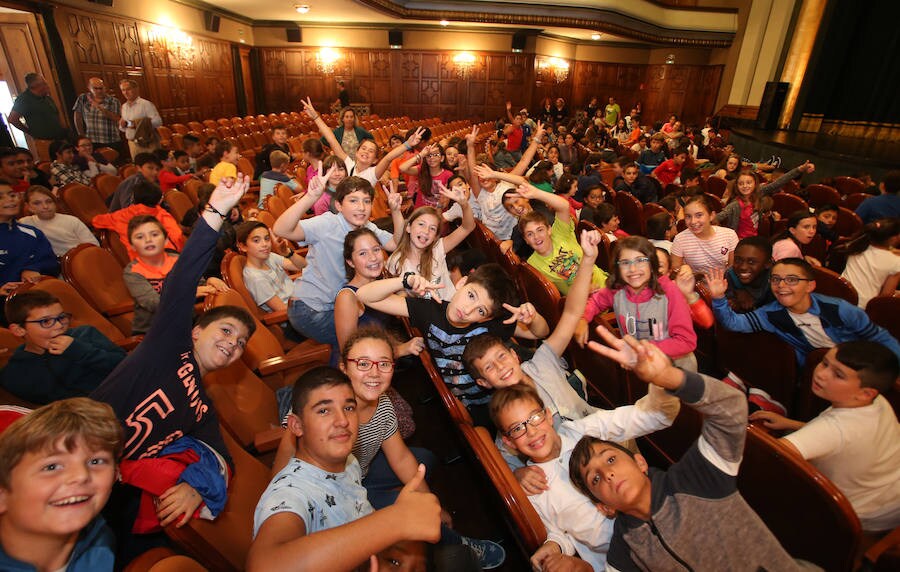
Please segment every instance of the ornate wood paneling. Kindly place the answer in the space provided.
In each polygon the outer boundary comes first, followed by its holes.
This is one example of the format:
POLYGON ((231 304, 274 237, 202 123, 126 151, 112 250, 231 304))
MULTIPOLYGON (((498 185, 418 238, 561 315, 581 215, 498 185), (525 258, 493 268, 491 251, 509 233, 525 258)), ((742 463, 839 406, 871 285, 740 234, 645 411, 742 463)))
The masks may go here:
POLYGON ((230 43, 193 34, 190 45, 178 41, 161 28, 141 21, 82 11, 62 6, 56 9, 56 21, 64 46, 66 58, 78 93, 85 92, 89 77, 101 76, 119 99, 118 81, 127 77, 139 82, 142 96, 154 103, 167 123, 235 115, 237 111, 235 92, 233 62, 230 43))
POLYGON ((574 78, 573 100, 576 105, 583 105, 593 96, 597 96, 604 105, 609 96, 615 97, 625 113, 639 101, 642 105, 644 119, 649 120, 665 120, 673 112, 690 124, 701 124, 707 116, 712 115, 721 80, 722 66, 647 65, 639 64, 622 64, 602 62, 576 62, 574 69, 574 78))
POLYGON ((342 50, 343 56, 334 74, 325 74, 316 69, 316 48, 260 48, 265 87, 265 105, 268 110, 298 109, 299 98, 310 96, 317 107, 324 108, 336 99, 336 79, 346 80, 352 101, 364 101, 370 104, 372 112, 382 115, 407 115, 411 117, 438 117, 453 119, 461 117, 492 118, 505 115, 505 103, 509 98, 521 106, 530 102, 533 85, 533 56, 518 54, 476 53, 476 61, 470 74, 460 78, 453 62, 453 52, 405 50, 342 50))

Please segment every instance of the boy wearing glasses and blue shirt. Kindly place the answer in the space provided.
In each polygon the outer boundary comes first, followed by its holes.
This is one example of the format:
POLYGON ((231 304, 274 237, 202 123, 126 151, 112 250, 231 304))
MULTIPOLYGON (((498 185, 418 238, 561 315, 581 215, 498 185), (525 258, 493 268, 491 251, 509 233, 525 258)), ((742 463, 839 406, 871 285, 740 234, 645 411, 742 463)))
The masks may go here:
POLYGON ((71 314, 65 312, 59 300, 50 293, 39 290, 31 290, 16 295, 6 304, 5 311, 10 331, 25 342, 17 348, 0 376, 0 386, 21 399, 40 405, 67 398, 88 396, 123 359, 127 353, 93 327, 85 325, 69 329, 71 314))
POLYGON ((804 364, 807 353, 818 348, 829 348, 846 341, 868 340, 884 345, 900 358, 900 346, 892 335, 872 322, 863 310, 845 300, 814 293, 816 285, 814 270, 808 262, 799 258, 786 258, 776 262, 771 271, 770 282, 775 301, 744 314, 739 314, 732 310, 726 299, 727 282, 721 270, 712 270, 706 279, 712 299, 712 308, 717 321, 728 330, 740 332, 768 331, 775 334, 794 347, 799 365, 804 364))

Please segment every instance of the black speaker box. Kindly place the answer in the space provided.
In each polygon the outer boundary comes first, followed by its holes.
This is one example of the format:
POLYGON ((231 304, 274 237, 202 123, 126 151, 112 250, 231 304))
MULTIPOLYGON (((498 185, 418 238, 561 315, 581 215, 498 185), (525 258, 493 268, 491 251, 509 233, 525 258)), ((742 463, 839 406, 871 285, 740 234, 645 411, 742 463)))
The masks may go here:
POLYGON ((302 32, 301 28, 297 27, 286 27, 286 33, 287 41, 293 43, 302 43, 302 32))
POLYGON ((89 2, 94 3, 101 5, 108 6, 113 6, 113 0, 88 0, 89 2))
POLYGON ((214 13, 209 11, 204 11, 204 22, 205 30, 216 33, 219 31, 220 25, 220 16, 214 13))
POLYGON ((773 130, 778 128, 778 121, 784 106, 789 86, 788 82, 767 82, 765 88, 759 108, 757 119, 757 125, 759 129, 768 130, 773 130))
POLYGON ((403 31, 399 29, 393 29, 388 31, 388 38, 390 46, 402 46, 403 42, 403 31))
POLYGON ((511 49, 515 52, 520 52, 524 51, 526 45, 527 37, 524 33, 518 32, 513 35, 512 40, 512 44, 511 49))

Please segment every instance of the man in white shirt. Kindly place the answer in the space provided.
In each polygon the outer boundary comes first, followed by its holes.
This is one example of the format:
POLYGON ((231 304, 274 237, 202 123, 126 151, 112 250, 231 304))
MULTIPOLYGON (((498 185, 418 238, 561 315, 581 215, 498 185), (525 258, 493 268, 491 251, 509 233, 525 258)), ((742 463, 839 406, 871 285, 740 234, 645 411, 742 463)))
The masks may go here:
POLYGON ((123 79, 118 86, 127 100, 121 107, 121 116, 119 120, 119 130, 124 132, 127 140, 132 157, 143 152, 151 152, 160 146, 158 138, 147 140, 140 137, 137 129, 139 121, 146 118, 150 121, 153 129, 161 126, 163 121, 155 105, 146 99, 141 98, 137 82, 129 79, 123 79))

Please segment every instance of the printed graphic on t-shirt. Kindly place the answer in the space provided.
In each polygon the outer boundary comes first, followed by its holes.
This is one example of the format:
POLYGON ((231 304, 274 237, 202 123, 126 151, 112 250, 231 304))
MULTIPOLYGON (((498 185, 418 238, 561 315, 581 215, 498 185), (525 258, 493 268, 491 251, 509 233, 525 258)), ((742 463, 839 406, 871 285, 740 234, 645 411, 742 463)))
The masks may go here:
POLYGON ((561 248, 556 256, 548 262, 549 270, 564 279, 567 283, 571 283, 578 269, 579 263, 578 257, 574 251, 561 248))

